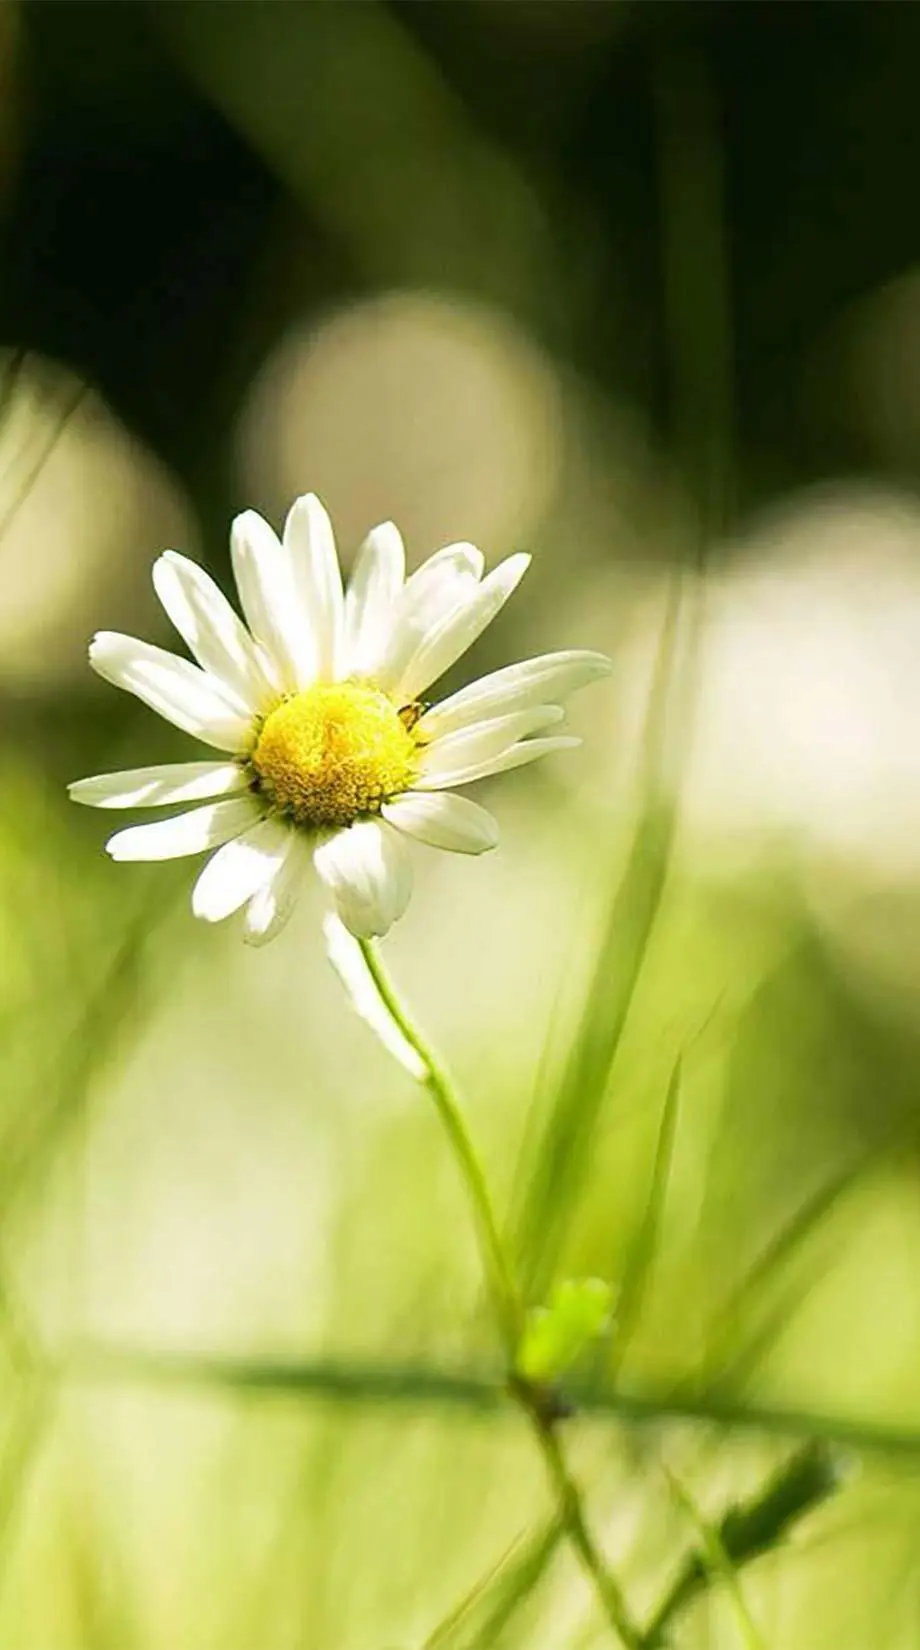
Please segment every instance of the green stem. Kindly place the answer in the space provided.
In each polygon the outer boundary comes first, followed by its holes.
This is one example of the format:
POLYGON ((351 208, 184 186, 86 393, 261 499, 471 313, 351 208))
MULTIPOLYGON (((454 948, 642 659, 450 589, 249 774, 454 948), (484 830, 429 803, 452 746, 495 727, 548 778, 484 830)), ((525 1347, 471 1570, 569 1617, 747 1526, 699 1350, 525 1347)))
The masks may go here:
POLYGON ((510 1266, 485 1175, 451 1080, 445 1068, 407 1012, 372 941, 360 941, 362 954, 382 1004, 425 1068, 424 1083, 447 1134, 473 1213, 478 1239, 493 1298, 508 1362, 509 1390, 522 1409, 538 1442, 566 1534, 593 1584, 608 1621, 626 1650, 641 1650, 642 1636, 630 1617, 621 1589, 607 1568, 586 1521, 580 1491, 569 1470, 552 1415, 546 1411, 545 1396, 535 1386, 515 1376, 515 1363, 525 1317, 523 1303, 510 1266))
POLYGON ((360 947, 381 1000, 405 1039, 419 1056, 425 1068, 424 1085, 431 1097, 448 1137, 473 1210, 481 1250, 489 1277, 509 1364, 514 1362, 523 1323, 522 1307, 507 1259, 484 1173, 446 1070, 404 1008, 373 944, 363 940, 360 947))
POLYGON ((528 1405, 528 1414, 542 1451, 547 1470, 555 1491, 560 1514, 570 1541, 595 1586, 609 1621, 628 1650, 642 1650, 642 1635, 630 1617, 621 1588, 609 1571, 596 1545, 586 1520, 579 1490, 569 1470, 556 1429, 551 1423, 542 1418, 536 1409, 528 1405))

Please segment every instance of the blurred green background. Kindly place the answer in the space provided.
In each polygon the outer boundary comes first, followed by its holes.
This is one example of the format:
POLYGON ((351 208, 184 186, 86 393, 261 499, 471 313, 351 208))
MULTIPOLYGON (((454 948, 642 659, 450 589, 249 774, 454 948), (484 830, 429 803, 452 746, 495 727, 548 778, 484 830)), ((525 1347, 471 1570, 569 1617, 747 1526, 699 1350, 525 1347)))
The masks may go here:
POLYGON ((611 653, 615 674, 572 707, 585 749, 488 785, 504 840, 482 863, 417 851, 418 895, 385 949, 397 976, 458 1074, 531 1301, 571 1274, 606 1277, 621 1294, 614 1336, 578 1374, 565 1438, 599 1539, 643 1622, 674 1601, 658 1645, 747 1649, 733 1589, 772 1650, 912 1650, 920 1640, 920 1037, 920 127, 920 6, 572 0, 30 0, 0 2, 0 1643, 21 1650, 587 1650, 612 1640, 564 1543, 523 1421, 508 1402, 461 1191, 426 1101, 350 1014, 322 953, 317 893, 265 954, 190 918, 190 865, 113 867, 102 853, 106 819, 67 804, 64 782, 90 772, 194 755, 188 741, 90 675, 84 649, 94 628, 120 628, 172 646, 148 573, 169 545, 203 559, 227 589, 229 517, 252 505, 277 522, 296 493, 317 490, 333 514, 346 564, 370 525, 394 517, 414 563, 451 538, 536 552, 529 580, 456 678, 544 649, 584 645, 611 653), (753 1518, 722 1575, 679 1594, 701 1532, 673 1480, 714 1524, 739 1505, 753 1518))

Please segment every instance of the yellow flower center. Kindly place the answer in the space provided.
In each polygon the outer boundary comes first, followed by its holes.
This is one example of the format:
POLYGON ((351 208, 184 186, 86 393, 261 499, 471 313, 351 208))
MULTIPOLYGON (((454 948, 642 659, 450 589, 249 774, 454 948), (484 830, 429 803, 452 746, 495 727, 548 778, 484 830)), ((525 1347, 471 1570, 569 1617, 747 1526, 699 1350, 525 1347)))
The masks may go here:
POLYGON ((344 826, 361 817, 378 812, 383 802, 409 785, 416 771, 417 746, 410 729, 417 717, 412 706, 401 712, 383 693, 365 683, 347 682, 314 686, 281 702, 265 719, 250 759, 257 787, 272 806, 303 827, 344 826))

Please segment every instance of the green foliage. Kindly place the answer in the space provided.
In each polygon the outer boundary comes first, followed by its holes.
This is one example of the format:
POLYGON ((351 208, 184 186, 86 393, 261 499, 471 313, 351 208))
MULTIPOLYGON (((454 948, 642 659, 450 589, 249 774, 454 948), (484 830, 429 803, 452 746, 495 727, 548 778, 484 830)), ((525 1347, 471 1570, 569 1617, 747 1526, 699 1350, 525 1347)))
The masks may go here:
MULTIPOLYGON (((777 586, 797 554, 794 534, 771 561, 747 526, 752 505, 795 513, 800 484, 837 476, 895 493, 903 565, 915 564, 917 239, 912 212, 918 7, 508 6, 71 4, 0 7, 0 289, 9 353, 1 372, 0 601, 0 1643, 25 1650, 611 1650, 612 1636, 575 1562, 508 1385, 461 1194, 424 1098, 347 1017, 317 942, 318 906, 263 956, 196 927, 171 899, 187 870, 112 868, 100 850, 105 824, 66 807, 65 779, 134 762, 143 713, 96 697, 81 663, 87 630, 145 612, 148 526, 106 559, 67 533, 74 496, 121 542, 121 449, 101 480, 89 461, 107 439, 95 412, 85 449, 67 445, 97 386, 120 433, 170 478, 219 577, 231 510, 280 498, 280 475, 339 492, 358 538, 373 514, 405 511, 413 558, 429 529, 533 543, 542 569, 508 655, 587 641, 617 658, 607 721, 584 720, 590 761, 509 783, 503 852, 483 867, 420 861, 420 900, 392 942, 412 998, 458 1076, 529 1301, 516 1372, 547 1392, 543 1423, 564 1449, 592 1531, 640 1626, 643 1650, 710 1650, 761 1641, 772 1650, 913 1650, 916 1640, 920 1329, 916 870, 888 858, 898 818, 913 819, 911 705, 887 794, 851 851, 846 771, 860 739, 840 686, 857 679, 861 608, 839 650, 839 682, 802 671, 786 737, 796 742, 813 694, 838 704, 833 826, 801 852, 765 819, 739 844, 701 826, 681 782, 697 738, 698 620, 758 557, 777 586), (509 493, 491 444, 510 425, 512 457, 531 412, 540 438, 509 493), (44 398, 28 374, 36 351, 80 370, 44 398), (473 413, 450 444, 438 420, 466 405, 473 413), (391 315, 421 318, 392 346, 391 315)), ((826 598, 846 592, 855 512, 845 503, 826 598)), ((892 664, 909 629, 908 599, 891 618, 892 664)), ((797 614, 808 636, 826 620, 821 593, 797 614)))
POLYGON ((589 1346, 610 1330, 613 1293, 609 1285, 600 1279, 564 1280, 556 1286, 547 1306, 530 1309, 517 1356, 517 1371, 523 1378, 536 1382, 554 1382, 569 1371, 589 1346))

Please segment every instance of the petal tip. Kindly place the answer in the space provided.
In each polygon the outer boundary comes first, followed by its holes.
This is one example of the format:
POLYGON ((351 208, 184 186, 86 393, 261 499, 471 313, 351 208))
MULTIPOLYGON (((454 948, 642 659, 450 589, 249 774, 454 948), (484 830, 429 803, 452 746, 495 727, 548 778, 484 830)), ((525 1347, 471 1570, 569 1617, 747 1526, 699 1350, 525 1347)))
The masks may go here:
POLYGON ((374 525, 370 530, 367 536, 369 542, 373 543, 375 547, 392 546, 401 550, 403 546, 402 536, 397 525, 393 520, 389 518, 374 525))
POLYGON ((179 568, 190 565, 194 567, 199 566, 191 558, 174 549, 167 549, 160 554, 153 563, 152 574, 156 581, 157 571, 165 566, 171 568, 179 568))
POLYGON ((274 537, 274 530, 265 518, 256 510, 249 508, 235 515, 231 523, 231 541, 245 540, 249 533, 263 534, 269 531, 274 537))
POLYGON ((191 907, 193 915, 198 919, 213 924, 223 919, 223 913, 208 907, 198 896, 197 884, 191 896, 191 907))
POLYGON ((151 567, 151 580, 156 594, 162 606, 168 610, 168 603, 171 586, 171 578, 185 559, 170 551, 165 551, 156 558, 151 567))
POLYGON ((316 493, 311 491, 298 496, 294 501, 288 514, 288 520, 301 515, 306 516, 310 522, 329 521, 329 515, 322 501, 316 493))
POLYGON ((533 560, 532 554, 526 550, 513 553, 504 559, 491 577, 497 577, 497 582, 506 596, 511 594, 519 584, 528 570, 533 560))
POLYGON ((87 656, 90 667, 107 681, 113 656, 122 639, 118 633, 107 631, 98 631, 91 637, 87 650, 87 656))
POLYGON ((464 847, 461 851, 474 857, 479 857, 484 854, 494 851, 500 845, 500 835, 497 825, 493 823, 493 829, 483 830, 479 842, 474 846, 464 847))

